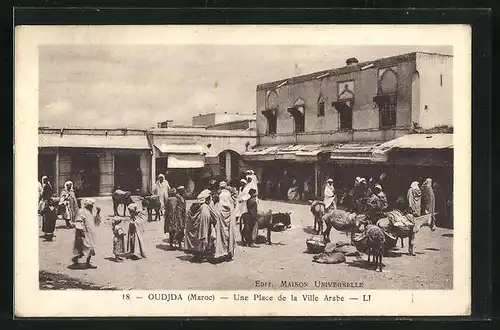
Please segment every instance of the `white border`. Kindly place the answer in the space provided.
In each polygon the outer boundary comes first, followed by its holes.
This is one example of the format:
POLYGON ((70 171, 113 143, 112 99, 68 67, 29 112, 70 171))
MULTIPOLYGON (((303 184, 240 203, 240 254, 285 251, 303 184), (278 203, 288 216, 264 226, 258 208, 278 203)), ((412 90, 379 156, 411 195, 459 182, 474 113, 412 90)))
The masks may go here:
MULTIPOLYGON (((17 317, 54 316, 368 316, 393 316, 470 315, 471 295, 471 195, 471 28, 464 25, 357 25, 215 26, 200 26, 20 26, 15 29, 15 289, 15 313, 17 317), (37 200, 37 191, 33 183, 37 181, 38 109, 38 46, 44 44, 105 44, 109 45, 205 44, 262 45, 272 44, 333 45, 452 45, 454 52, 454 167, 454 261, 453 290, 416 291, 394 290, 375 290, 363 292, 372 295, 372 303, 349 301, 342 303, 260 303, 252 302, 237 304, 230 300, 211 302, 171 302, 167 304, 146 299, 131 302, 121 300, 122 291, 108 292, 40 291, 38 287, 38 238, 38 227, 32 216, 36 213, 36 203, 24 202, 37 200)), ((345 291, 331 292, 346 295, 345 291)), ((293 291, 297 296, 303 292, 293 291)), ((212 291, 207 294, 220 294, 212 291)), ((281 292, 275 291, 275 297, 281 292)))

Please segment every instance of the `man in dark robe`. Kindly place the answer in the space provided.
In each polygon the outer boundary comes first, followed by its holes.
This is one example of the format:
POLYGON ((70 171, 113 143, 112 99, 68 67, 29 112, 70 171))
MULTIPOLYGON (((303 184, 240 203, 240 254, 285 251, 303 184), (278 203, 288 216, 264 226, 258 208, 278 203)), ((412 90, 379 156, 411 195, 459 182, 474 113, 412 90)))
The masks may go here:
POLYGON ((175 239, 180 249, 184 238, 184 234, 186 218, 186 207, 185 190, 184 186, 180 186, 177 188, 177 192, 176 196, 177 200, 175 211, 176 215, 175 218, 176 222, 176 226, 175 239))
POLYGON ((207 255, 210 243, 210 226, 216 224, 217 215, 211 201, 211 191, 205 188, 198 196, 196 202, 192 204, 187 214, 186 221, 186 228, 184 240, 185 248, 188 252, 192 252, 194 256, 193 262, 201 262, 207 255))
POLYGON ((258 232, 258 205, 256 197, 256 190, 252 188, 249 191, 250 198, 246 201, 247 211, 246 215, 244 217, 244 226, 242 234, 244 237, 244 242, 247 246, 252 247, 256 247, 255 242, 258 232))
POLYGON ((165 214, 164 233, 169 233, 169 243, 171 248, 175 247, 174 246, 174 241, 176 230, 176 211, 175 213, 177 201, 176 191, 175 187, 169 190, 168 197, 165 203, 165 214))

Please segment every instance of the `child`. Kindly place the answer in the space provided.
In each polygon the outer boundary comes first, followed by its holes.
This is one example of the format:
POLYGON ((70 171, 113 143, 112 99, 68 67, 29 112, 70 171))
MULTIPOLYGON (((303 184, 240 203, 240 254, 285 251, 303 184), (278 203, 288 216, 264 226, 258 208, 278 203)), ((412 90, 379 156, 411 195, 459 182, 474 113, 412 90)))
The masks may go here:
POLYGON ((115 256, 115 261, 120 262, 123 260, 121 257, 125 252, 125 233, 121 225, 122 220, 120 219, 115 219, 112 221, 113 241, 113 252, 115 256))

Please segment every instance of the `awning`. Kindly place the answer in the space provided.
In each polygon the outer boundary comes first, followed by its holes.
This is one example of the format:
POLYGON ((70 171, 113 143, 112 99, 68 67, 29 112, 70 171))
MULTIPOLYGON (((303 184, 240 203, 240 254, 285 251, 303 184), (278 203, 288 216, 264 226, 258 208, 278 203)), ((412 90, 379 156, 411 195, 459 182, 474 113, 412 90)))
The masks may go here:
POLYGON ((99 135, 81 134, 75 135, 43 134, 39 134, 39 147, 60 147, 83 148, 124 149, 150 149, 150 148, 146 135, 99 135))
POLYGON ((376 161, 387 161, 389 152, 394 149, 420 150, 428 150, 432 149, 436 150, 449 149, 453 149, 453 134, 443 134, 409 134, 382 144, 374 150, 373 154, 376 161))
POLYGON ((172 144, 161 143, 157 144, 153 144, 161 153, 172 154, 198 154, 202 155, 206 153, 205 149, 202 145, 194 144, 172 144))
POLYGON ((200 154, 169 154, 167 158, 167 168, 180 168, 184 169, 197 168, 202 168, 205 166, 204 159, 204 155, 200 154))
POLYGON ((296 144, 292 145, 261 146, 251 150, 247 151, 242 154, 243 159, 247 161, 260 161, 283 160, 288 160, 308 162, 313 162, 317 160, 317 156, 323 152, 328 152, 329 148, 319 144, 296 144))
POLYGON ((372 154, 374 149, 380 145, 380 142, 364 142, 362 143, 353 143, 339 144, 332 148, 330 155, 330 159, 339 162, 351 161, 360 162, 370 162, 373 160, 372 154))

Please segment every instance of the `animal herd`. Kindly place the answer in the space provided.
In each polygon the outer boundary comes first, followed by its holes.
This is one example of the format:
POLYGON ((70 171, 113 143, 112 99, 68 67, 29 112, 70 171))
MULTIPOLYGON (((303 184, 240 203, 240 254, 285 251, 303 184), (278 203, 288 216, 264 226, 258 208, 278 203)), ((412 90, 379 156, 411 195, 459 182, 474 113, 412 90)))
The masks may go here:
POLYGON ((323 235, 325 241, 329 242, 330 234, 332 227, 339 231, 350 233, 352 244, 358 248, 361 252, 365 252, 368 256, 368 263, 373 255, 373 265, 375 270, 382 271, 382 260, 383 256, 389 249, 394 247, 399 239, 401 240, 401 246, 403 247, 403 239, 408 238, 409 241, 408 248, 409 255, 414 256, 414 241, 416 233, 424 226, 432 228, 432 215, 428 214, 418 217, 414 217, 409 214, 405 215, 397 210, 384 213, 384 217, 373 223, 364 214, 358 214, 338 209, 326 212, 323 202, 319 201, 311 201, 311 211, 314 221, 314 230, 319 234, 323 235))

